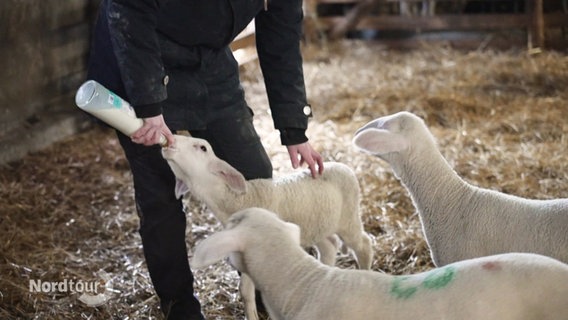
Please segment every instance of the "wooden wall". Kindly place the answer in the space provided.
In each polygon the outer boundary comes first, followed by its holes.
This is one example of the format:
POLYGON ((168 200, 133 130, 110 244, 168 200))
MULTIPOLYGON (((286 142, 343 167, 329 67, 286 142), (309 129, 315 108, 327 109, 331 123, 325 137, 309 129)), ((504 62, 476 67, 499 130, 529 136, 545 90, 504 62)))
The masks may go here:
POLYGON ((36 150, 73 133, 87 121, 74 105, 74 94, 85 78, 91 26, 95 17, 99 0, 2 0, 0 5, 0 67, 2 74, 0 81, 0 164, 17 159, 29 151, 36 150))
MULTIPOLYGON (((48 146, 52 143, 75 133, 90 124, 89 119, 75 106, 74 99, 77 88, 85 81, 91 29, 94 23, 100 0, 1 0, 0 5, 0 68, 2 76, 0 80, 0 165, 16 160, 28 153, 48 146)), ((240 64, 256 59, 256 51, 254 47, 254 27, 251 23, 232 45, 240 64)))
MULTIPOLYGON (((479 31, 479 32, 512 30, 524 32, 526 37, 522 40, 530 48, 556 47, 548 31, 558 29, 565 34, 568 27, 568 0, 476 0, 472 1, 458 0, 436 0, 436 12, 428 14, 415 13, 410 15, 401 13, 400 0, 307 0, 307 18, 311 20, 317 19, 316 23, 308 21, 308 34, 321 33, 332 39, 344 37, 350 32, 365 30, 418 32, 416 33, 449 31, 458 32, 479 31), (318 26, 319 30, 313 30, 314 26, 318 26)), ((420 7, 427 1, 413 0, 404 1, 420 7)), ((565 41, 559 45, 566 47, 565 41)))
MULTIPOLYGON (((100 0, 1 0, 0 5, 0 67, 2 74, 0 81, 0 165, 18 159, 29 152, 43 148, 56 141, 75 133, 88 124, 87 118, 74 105, 74 94, 85 78, 91 28, 100 0)), ((402 16, 395 11, 378 13, 377 6, 396 6, 398 0, 305 0, 307 33, 317 28, 316 33, 338 32, 336 36, 347 30, 469 30, 517 28, 527 31, 531 46, 547 46, 547 31, 551 28, 561 28, 563 33, 568 33, 568 14, 564 7, 568 0, 525 0, 528 5, 523 13, 469 15, 461 13, 437 13, 432 16, 402 16), (344 5, 342 12, 320 15, 321 8, 330 5, 344 5)), ((241 64, 256 59, 254 45, 254 29, 251 24, 232 45, 241 64)), ((442 0, 438 3, 465 2, 461 0, 442 0)), ((497 1, 485 0, 486 4, 497 1)), ((464 1, 469 3, 482 1, 464 1)))

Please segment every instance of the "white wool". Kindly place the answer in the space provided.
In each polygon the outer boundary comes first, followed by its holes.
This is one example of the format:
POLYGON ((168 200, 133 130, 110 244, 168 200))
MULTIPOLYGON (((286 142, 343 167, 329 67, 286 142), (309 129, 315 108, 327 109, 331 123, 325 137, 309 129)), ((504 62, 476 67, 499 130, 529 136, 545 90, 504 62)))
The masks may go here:
POLYGON ((524 252, 541 254, 568 263, 568 199, 540 200, 527 199, 473 186, 460 178, 439 152, 434 138, 421 118, 409 112, 401 112, 392 115, 376 119, 358 130, 353 141, 357 147, 388 162, 396 175, 407 189, 420 216, 425 236, 430 247, 434 263, 438 266, 465 259, 510 252, 524 252))
MULTIPOLYGON (((301 244, 306 248, 314 245, 318 250, 322 262, 329 265, 334 265, 337 252, 337 235, 348 248, 352 249, 360 268, 370 269, 372 262, 371 238, 364 232, 359 210, 360 194, 358 181, 353 171, 345 164, 329 162, 324 163, 324 171, 322 175, 314 179, 307 169, 299 172, 270 179, 258 179, 246 181, 241 173, 222 160, 216 157, 206 140, 176 135, 175 147, 163 149, 162 153, 178 180, 176 189, 179 196, 190 190, 192 195, 205 203, 208 207, 224 225, 233 213, 239 210, 251 207, 260 207, 276 212, 282 219, 299 225, 302 231, 301 244)), ((256 319, 256 308, 254 302, 254 287, 245 273, 242 274, 241 289, 248 319, 256 319)))
POLYGON ((201 268, 228 257, 231 264, 239 270, 248 274, 261 291, 263 300, 272 320, 292 319, 297 320, 325 319, 330 320, 367 320, 371 319, 392 320, 428 320, 451 319, 469 320, 488 319, 511 320, 550 320, 565 319, 568 311, 568 266, 554 259, 540 255, 523 253, 511 253, 466 260, 414 275, 392 276, 367 270, 353 270, 328 267, 310 256, 299 246, 299 229, 296 225, 282 221, 275 214, 261 208, 249 208, 236 213, 230 218, 225 230, 215 233, 197 245, 192 261, 194 267, 201 268))

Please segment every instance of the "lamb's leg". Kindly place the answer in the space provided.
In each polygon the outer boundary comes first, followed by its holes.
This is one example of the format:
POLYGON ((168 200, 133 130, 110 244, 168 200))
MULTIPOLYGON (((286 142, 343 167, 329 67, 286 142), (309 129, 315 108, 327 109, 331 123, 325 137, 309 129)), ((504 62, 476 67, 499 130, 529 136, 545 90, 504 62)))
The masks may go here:
POLYGON ((338 244, 334 240, 331 236, 315 244, 319 254, 319 259, 323 264, 331 266, 335 266, 336 260, 336 256, 338 247, 337 246, 338 244))
POLYGON ((372 249, 372 242, 369 236, 365 232, 361 231, 359 233, 347 232, 343 232, 339 233, 340 238, 344 241, 345 244, 353 250, 356 257, 359 268, 368 270, 371 268, 373 256, 372 249))
POLYGON ((254 284, 252 280, 246 273, 242 273, 240 282, 239 286, 239 290, 242 298, 245 310, 245 315, 247 320, 258 320, 259 318, 257 312, 255 297, 255 289, 254 284))
POLYGON ((347 254, 349 253, 349 249, 348 248, 335 233, 333 236, 328 237, 328 238, 333 244, 336 248, 336 251, 340 251, 341 253, 346 255, 347 254))

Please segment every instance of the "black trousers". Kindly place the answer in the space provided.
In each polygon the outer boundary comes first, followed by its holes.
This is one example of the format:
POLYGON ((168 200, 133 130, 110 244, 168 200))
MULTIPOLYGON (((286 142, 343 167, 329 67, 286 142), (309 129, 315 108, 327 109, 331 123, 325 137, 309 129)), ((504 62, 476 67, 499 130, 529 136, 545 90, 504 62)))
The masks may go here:
MULTIPOLYGON (((169 77, 168 98, 163 104, 163 115, 169 128, 173 130, 190 130, 191 135, 208 140, 217 156, 226 161, 242 173, 247 179, 272 177, 272 166, 252 123, 252 112, 246 103, 243 89, 240 84, 238 66, 229 48, 215 49, 200 47, 184 47, 158 34, 164 68, 169 77)), ((136 208, 140 219, 140 232, 145 258, 152 282, 161 302, 161 306, 168 319, 203 319, 200 303, 194 296, 193 275, 189 266, 185 239, 186 219, 181 200, 175 198, 175 178, 166 161, 162 158, 159 146, 148 147, 131 142, 130 138, 117 133, 121 145, 129 162, 134 182, 136 208)), ((122 82, 119 65, 116 59, 111 41, 105 12, 109 1, 102 1, 101 12, 93 35, 88 78, 96 80, 126 100, 130 100, 122 82)))
MULTIPOLYGON (((185 239, 186 225, 186 216, 182 208, 181 200, 176 199, 174 194, 175 178, 168 165, 161 155, 159 146, 148 147, 131 142, 130 138, 118 132, 117 134, 130 165, 134 183, 136 208, 140 218, 140 232, 145 257, 153 285, 160 299, 162 308, 168 319, 203 319, 200 303, 194 296, 193 277, 189 264, 185 239)), ((268 157, 253 126, 251 111, 247 108, 242 110, 242 117, 218 120, 208 124, 206 130, 191 131, 192 136, 207 139, 217 156, 226 161, 242 173, 247 179, 272 177, 272 166, 268 157)))

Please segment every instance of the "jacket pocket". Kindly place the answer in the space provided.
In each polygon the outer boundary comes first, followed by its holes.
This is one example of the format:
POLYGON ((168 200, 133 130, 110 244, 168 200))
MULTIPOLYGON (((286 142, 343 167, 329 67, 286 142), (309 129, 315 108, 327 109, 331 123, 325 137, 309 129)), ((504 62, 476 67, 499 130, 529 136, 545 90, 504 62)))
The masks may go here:
POLYGON ((166 69, 176 68, 193 69, 197 70, 199 68, 201 60, 201 56, 199 48, 195 46, 188 47, 180 45, 162 35, 159 39, 160 48, 163 64, 166 69))

